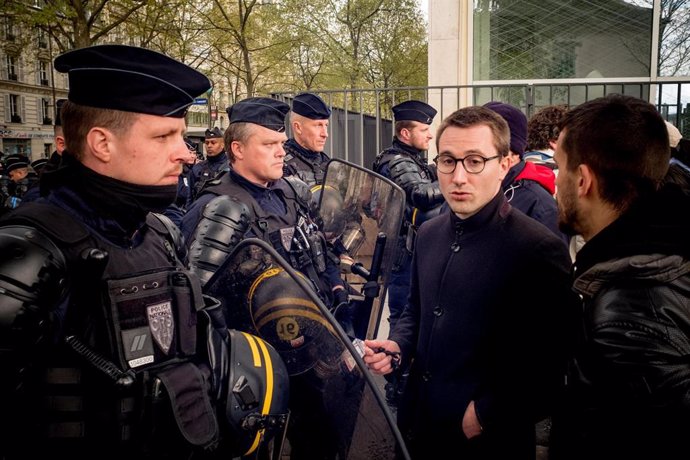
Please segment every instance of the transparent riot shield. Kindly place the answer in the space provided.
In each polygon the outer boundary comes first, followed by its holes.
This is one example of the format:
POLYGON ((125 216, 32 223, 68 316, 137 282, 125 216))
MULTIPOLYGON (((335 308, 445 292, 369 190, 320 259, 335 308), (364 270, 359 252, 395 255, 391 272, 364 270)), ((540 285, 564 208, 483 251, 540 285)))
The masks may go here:
POLYGON ((385 298, 385 288, 395 254, 398 234, 404 213, 405 199, 404 191, 392 181, 371 171, 342 160, 332 159, 328 165, 323 185, 311 189, 318 201, 319 223, 335 255, 339 257, 343 271, 347 272, 347 282, 360 293, 359 300, 353 302, 355 330, 358 338, 374 338, 377 334, 385 298))
MULTIPOLYGON (((349 338, 321 301, 307 278, 297 272, 264 241, 256 239, 246 239, 236 247, 225 262, 204 287, 204 292, 220 300, 229 328, 247 331, 262 338, 274 347, 285 363, 290 377, 290 414, 285 445, 282 452, 263 453, 268 457, 298 460, 302 458, 363 459, 405 459, 409 456, 393 418, 379 389, 383 378, 371 374, 361 358, 361 342, 349 338)), ((277 392, 286 389, 274 388, 277 392)))

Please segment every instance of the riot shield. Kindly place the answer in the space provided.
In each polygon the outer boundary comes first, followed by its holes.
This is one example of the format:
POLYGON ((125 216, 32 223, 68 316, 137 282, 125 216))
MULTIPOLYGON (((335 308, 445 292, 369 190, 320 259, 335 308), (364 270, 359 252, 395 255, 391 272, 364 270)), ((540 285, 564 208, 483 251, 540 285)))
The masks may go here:
POLYGON ((328 164, 323 185, 312 191, 319 199, 318 211, 320 227, 341 261, 341 267, 353 275, 347 275, 347 282, 361 293, 360 300, 353 304, 355 308, 354 322, 357 338, 373 338, 377 336, 385 295, 385 288, 394 258, 398 234, 404 213, 405 199, 404 191, 392 181, 371 171, 339 159, 333 159, 328 164), (352 260, 341 256, 343 250, 352 260))
POLYGON ((380 391, 382 377, 371 374, 361 358, 361 342, 351 341, 319 298, 309 280, 293 269, 269 244, 257 239, 246 239, 239 244, 204 287, 204 292, 220 300, 229 327, 249 332, 262 338, 274 347, 285 363, 290 377, 290 412, 285 449, 271 456, 299 460, 303 458, 358 459, 395 459, 410 458, 397 427, 380 391))

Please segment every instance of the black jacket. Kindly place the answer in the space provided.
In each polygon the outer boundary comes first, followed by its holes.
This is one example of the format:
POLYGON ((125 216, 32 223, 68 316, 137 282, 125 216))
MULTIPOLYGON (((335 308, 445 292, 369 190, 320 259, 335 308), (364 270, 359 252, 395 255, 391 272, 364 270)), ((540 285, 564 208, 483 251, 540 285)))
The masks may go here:
POLYGON ((410 301, 389 337, 400 345, 404 362, 413 358, 408 384, 399 413, 400 427, 416 458, 442 458, 444 452, 454 452, 454 458, 535 458, 534 422, 537 418, 547 414, 549 400, 556 390, 565 360, 562 341, 566 308, 573 303, 568 274, 570 261, 565 243, 532 219, 513 209, 501 192, 475 215, 463 221, 450 211, 423 224, 419 231, 413 261, 410 301), (473 399, 484 431, 480 438, 468 443, 461 429, 461 422, 466 408, 473 399))
POLYGON ((583 298, 578 339, 568 378, 567 398, 562 411, 554 420, 552 443, 552 459, 611 459, 688 458, 690 423, 690 241, 689 198, 673 187, 667 187, 653 197, 640 202, 587 242, 578 254, 575 266, 575 289, 583 298))

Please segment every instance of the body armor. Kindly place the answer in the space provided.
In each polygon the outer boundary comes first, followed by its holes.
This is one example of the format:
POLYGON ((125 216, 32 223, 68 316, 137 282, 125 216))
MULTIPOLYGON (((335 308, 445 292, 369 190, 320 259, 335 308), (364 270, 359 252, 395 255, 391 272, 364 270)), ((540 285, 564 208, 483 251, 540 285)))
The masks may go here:
MULTIPOLYGON (((278 181, 276 187, 281 191, 284 198, 287 210, 285 215, 270 214, 263 210, 256 200, 244 187, 232 181, 231 177, 227 176, 227 180, 218 180, 209 184, 204 193, 234 197, 238 204, 245 204, 250 210, 250 216, 248 221, 249 233, 271 244, 281 256, 285 258, 293 268, 305 274, 311 281, 317 291, 324 301, 329 301, 330 290, 321 279, 320 275, 326 270, 326 243, 324 237, 310 217, 308 210, 309 205, 305 198, 298 193, 295 186, 288 179, 278 181)), ((204 224, 204 218, 196 228, 198 229, 204 224)), ((301 188, 308 192, 307 188, 301 188)))
POLYGON ((374 171, 380 173, 385 166, 389 170, 389 178, 406 192, 406 202, 404 218, 398 245, 399 249, 394 266, 399 267, 407 263, 413 251, 417 230, 423 221, 437 215, 444 200, 439 187, 436 172, 430 165, 425 163, 420 156, 399 148, 394 145, 380 153, 373 164, 374 171))
POLYGON ((321 152, 315 153, 314 157, 310 158, 302 152, 295 141, 292 140, 287 142, 284 146, 286 154, 284 161, 284 177, 291 176, 296 176, 303 181, 310 187, 317 185, 322 185, 329 158, 325 153, 321 152))
POLYGON ((106 446, 109 452, 138 452, 141 457, 176 458, 184 451, 212 448, 218 441, 218 425, 209 400, 204 370, 193 362, 197 344, 196 315, 204 306, 198 282, 179 262, 175 247, 179 246, 162 220, 150 214, 142 231, 143 241, 135 250, 118 247, 90 232, 66 212, 55 206, 31 203, 24 206, 6 219, 0 228, 2 251, 14 253, 14 259, 4 258, 1 267, 5 298, 17 300, 0 311, 0 324, 4 330, 3 349, 3 367, 9 361, 19 377, 12 403, 19 427, 34 426, 34 432, 10 432, 9 456, 53 452, 57 455, 67 452, 74 458, 92 457, 106 446), (198 401, 199 409, 192 412, 184 408, 181 399, 190 397, 198 401))

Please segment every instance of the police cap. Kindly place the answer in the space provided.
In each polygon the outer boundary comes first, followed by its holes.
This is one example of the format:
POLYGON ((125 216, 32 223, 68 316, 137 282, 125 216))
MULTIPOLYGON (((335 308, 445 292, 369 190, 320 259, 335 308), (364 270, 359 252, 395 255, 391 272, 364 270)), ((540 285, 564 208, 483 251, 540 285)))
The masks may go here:
POLYGON ((290 109, 288 105, 275 99, 262 97, 253 97, 238 102, 226 109, 229 119, 229 124, 241 122, 253 123, 278 132, 285 132, 285 118, 290 109))
POLYGON ((26 156, 19 154, 14 154, 7 157, 5 161, 5 171, 8 173, 14 170, 22 168, 29 168, 29 160, 26 156))
POLYGON ((331 110, 323 100, 318 95, 310 93, 300 93, 293 100, 292 111, 307 118, 314 120, 325 120, 329 118, 331 114, 331 110))
POLYGON ((122 45, 100 45, 70 51, 55 58, 55 69, 63 73, 68 73, 70 90, 68 97, 69 101, 85 106, 162 116, 181 118, 185 116, 186 110, 194 101, 195 97, 207 91, 211 86, 207 77, 190 67, 163 54, 142 48, 122 45))
POLYGON ((48 163, 48 159, 46 158, 40 158, 36 160, 35 160, 30 163, 31 168, 37 173, 41 171, 44 166, 48 163))
POLYGON ((426 124, 431 124, 437 112, 433 107, 421 101, 415 100, 409 100, 392 107, 395 121, 415 121, 426 124))
POLYGON ((221 131, 219 127, 215 127, 211 129, 206 129, 205 134, 205 139, 219 138, 223 138, 223 134, 221 131))

